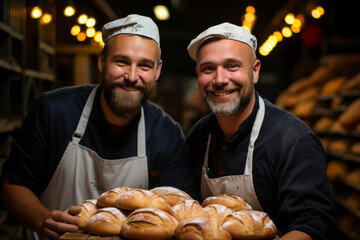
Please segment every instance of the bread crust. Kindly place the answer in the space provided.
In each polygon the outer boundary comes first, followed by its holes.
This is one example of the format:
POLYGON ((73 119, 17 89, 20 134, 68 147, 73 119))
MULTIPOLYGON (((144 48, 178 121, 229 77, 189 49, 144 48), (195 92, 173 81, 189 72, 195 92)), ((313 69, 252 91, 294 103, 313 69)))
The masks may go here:
POLYGON ((208 205, 213 204, 220 204, 225 206, 235 211, 246 210, 251 210, 252 208, 245 200, 240 197, 235 195, 222 194, 217 196, 212 196, 207 198, 202 202, 202 206, 205 207, 208 205))
POLYGON ((229 232, 233 239, 270 239, 275 237, 277 233, 277 229, 275 225, 268 215, 267 213, 259 211, 251 210, 241 210, 227 216, 224 220, 222 226, 225 230, 229 232))
POLYGON ((138 189, 132 189, 122 194, 121 195, 115 202, 115 207, 126 210, 133 211, 140 208, 154 208, 162 210, 169 213, 173 213, 171 207, 167 201, 148 190, 138 189))
POLYGON ((150 191, 159 196, 163 198, 172 206, 176 205, 178 203, 183 200, 192 200, 192 197, 190 196, 185 192, 177 188, 169 186, 160 186, 162 187, 157 187, 150 190, 150 191))
POLYGON ((115 202, 120 196, 122 194, 128 191, 130 188, 120 186, 115 188, 114 188, 101 194, 97 200, 97 205, 100 207, 113 207, 115 206, 115 202))
POLYGON ((231 214, 235 213, 235 211, 223 205, 219 204, 209 204, 211 205, 207 205, 204 209, 204 211, 208 213, 210 216, 211 217, 216 219, 221 226, 223 222, 226 217, 231 214))
POLYGON ((216 219, 212 218, 192 218, 182 221, 175 229, 175 235, 177 239, 182 240, 220 240, 218 239, 225 240, 231 240, 231 235, 220 226, 216 219))
POLYGON ((166 212, 158 209, 152 208, 142 208, 134 211, 128 216, 124 223, 121 231, 121 235, 126 238, 135 239, 155 239, 159 240, 172 238, 174 236, 174 232, 175 228, 178 224, 177 220, 170 215, 166 212))
POLYGON ((80 213, 75 216, 79 222, 78 228, 80 229, 80 230, 84 228, 85 225, 93 214, 97 211, 97 203, 96 199, 88 199, 90 200, 86 200, 78 205, 81 209, 80 213))
POLYGON ((126 215, 120 210, 114 207, 105 207, 107 208, 102 208, 98 209, 94 215, 90 218, 85 226, 85 231, 90 234, 102 236, 115 236, 120 235, 122 226, 126 218, 126 215))
POLYGON ((197 200, 182 200, 177 204, 172 207, 172 216, 179 222, 192 218, 200 218, 198 217, 206 218, 210 218, 210 216, 204 209, 197 200))

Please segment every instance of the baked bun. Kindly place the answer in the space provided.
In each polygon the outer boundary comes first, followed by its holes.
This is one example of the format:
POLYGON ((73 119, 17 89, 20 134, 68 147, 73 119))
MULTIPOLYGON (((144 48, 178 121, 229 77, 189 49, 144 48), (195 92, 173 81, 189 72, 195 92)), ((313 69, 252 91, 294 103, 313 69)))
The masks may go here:
POLYGON ((198 201, 194 200, 182 200, 182 201, 175 205, 172 209, 172 216, 179 222, 181 222, 187 219, 199 217, 203 218, 205 217, 209 218, 211 216, 206 212, 205 212, 203 207, 202 207, 198 201))
POLYGON ((142 208, 134 211, 128 216, 124 223, 121 231, 121 235, 126 238, 133 239, 155 239, 159 240, 172 238, 174 235, 174 231, 178 223, 176 219, 166 212, 158 209, 150 208, 142 208))
POLYGON ((225 206, 235 211, 244 210, 251 210, 252 208, 245 200, 240 197, 235 195, 222 194, 217 196, 212 196, 207 198, 202 202, 202 206, 205 207, 208 205, 213 204, 220 204, 225 206))
POLYGON ((102 208, 97 210, 95 214, 90 218, 85 226, 85 231, 90 234, 102 236, 113 236, 120 235, 121 229, 126 217, 120 210, 114 207, 105 207, 107 208, 102 208))
POLYGON ((206 212, 210 215, 210 217, 214 218, 220 223, 218 224, 222 224, 225 218, 230 214, 235 213, 235 211, 223 205, 217 204, 210 204, 205 207, 204 210, 206 212))
POLYGON ((231 240, 231 235, 220 226, 216 219, 212 218, 193 218, 180 222, 175 230, 175 235, 177 239, 182 240, 220 240, 218 239, 225 240, 231 240))
POLYGON ((100 207, 113 207, 115 206, 115 202, 119 197, 121 194, 126 192, 130 189, 129 188, 120 186, 105 192, 101 194, 97 200, 97 205, 100 207))
POLYGON ((174 187, 166 186, 160 186, 162 187, 157 187, 150 190, 150 191, 159 196, 165 199, 170 205, 170 206, 174 206, 175 205, 182 200, 192 200, 192 198, 185 192, 181 190, 174 187))
POLYGON ((97 210, 96 199, 88 199, 90 200, 85 200, 85 201, 78 205, 81 209, 80 213, 75 216, 79 222, 79 226, 78 224, 79 229, 83 229, 85 225, 90 218, 97 210))
POLYGON ((233 239, 270 239, 275 237, 277 233, 277 229, 276 227, 270 218, 267 213, 253 210, 241 210, 227 216, 224 221, 222 225, 223 229, 229 232, 233 239))
POLYGON ((132 189, 122 194, 121 195, 115 202, 115 207, 119 208, 120 209, 128 210, 132 211, 141 208, 155 208, 171 213, 171 207, 167 201, 148 190, 138 189, 132 189))

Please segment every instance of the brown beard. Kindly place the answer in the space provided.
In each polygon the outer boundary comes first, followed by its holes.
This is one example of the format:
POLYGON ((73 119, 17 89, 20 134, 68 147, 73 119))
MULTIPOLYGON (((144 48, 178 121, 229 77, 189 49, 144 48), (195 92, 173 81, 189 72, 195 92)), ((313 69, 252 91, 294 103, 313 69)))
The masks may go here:
POLYGON ((103 73, 102 75, 102 82, 104 90, 104 96, 107 103, 114 114, 118 117, 128 118, 132 118, 136 116, 139 112, 142 106, 146 103, 149 98, 155 94, 156 90, 156 82, 155 80, 147 87, 139 81, 132 83, 125 79, 119 82, 112 82, 106 79, 103 73), (128 86, 135 87, 139 89, 139 94, 129 94, 124 91, 118 89, 120 86, 128 86))

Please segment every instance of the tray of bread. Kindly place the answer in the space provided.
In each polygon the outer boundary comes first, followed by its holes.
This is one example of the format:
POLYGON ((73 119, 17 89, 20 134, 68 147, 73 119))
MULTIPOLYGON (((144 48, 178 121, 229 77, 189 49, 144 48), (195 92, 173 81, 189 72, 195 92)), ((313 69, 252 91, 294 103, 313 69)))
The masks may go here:
POLYGON ((255 210, 244 200, 238 196, 224 194, 207 198, 201 203, 193 199, 186 193, 174 187, 159 187, 149 190, 130 188, 120 186, 100 194, 99 199, 88 199, 78 205, 82 211, 76 216, 80 223, 79 228, 82 232, 72 233, 66 233, 59 238, 63 240, 109 240, 132 239, 154 239, 158 240, 167 239, 187 240, 196 239, 220 239, 224 240, 237 239, 278 239, 276 226, 270 218, 267 213, 255 210))

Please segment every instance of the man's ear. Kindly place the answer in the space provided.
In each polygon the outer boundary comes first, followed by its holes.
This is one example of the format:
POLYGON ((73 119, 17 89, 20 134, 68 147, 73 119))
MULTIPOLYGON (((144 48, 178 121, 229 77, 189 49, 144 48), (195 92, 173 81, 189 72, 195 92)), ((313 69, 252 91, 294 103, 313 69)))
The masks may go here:
POLYGON ((256 84, 258 82, 260 69, 261 68, 261 64, 260 60, 256 59, 254 62, 253 67, 253 83, 256 84))
POLYGON ((105 60, 105 57, 103 51, 101 51, 100 55, 99 53, 97 64, 99 72, 102 73, 103 71, 104 64, 105 60))
POLYGON ((195 70, 197 74, 198 76, 199 74, 199 70, 197 65, 195 68, 195 70))
POLYGON ((161 59, 160 60, 157 67, 155 76, 156 82, 160 76, 162 67, 162 63, 163 63, 161 59))

